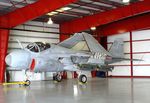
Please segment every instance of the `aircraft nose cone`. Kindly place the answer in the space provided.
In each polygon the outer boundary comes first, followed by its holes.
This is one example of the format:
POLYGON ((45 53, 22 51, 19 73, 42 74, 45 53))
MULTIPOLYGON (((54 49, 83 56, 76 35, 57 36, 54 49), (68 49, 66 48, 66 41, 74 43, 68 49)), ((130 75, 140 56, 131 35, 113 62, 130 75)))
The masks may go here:
POLYGON ((31 59, 30 61, 31 57, 31 56, 29 52, 24 50, 20 50, 12 52, 5 57, 5 61, 7 65, 10 65, 8 66, 16 69, 25 69, 29 68, 29 66, 31 59))
POLYGON ((7 55, 5 59, 6 64, 10 66, 11 64, 11 55, 7 55))

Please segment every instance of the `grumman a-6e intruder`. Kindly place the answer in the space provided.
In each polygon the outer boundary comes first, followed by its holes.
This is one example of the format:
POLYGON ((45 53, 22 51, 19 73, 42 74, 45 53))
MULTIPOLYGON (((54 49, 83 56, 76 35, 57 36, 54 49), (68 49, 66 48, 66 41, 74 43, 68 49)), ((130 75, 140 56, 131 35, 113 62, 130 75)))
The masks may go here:
POLYGON ((78 73, 78 77, 79 81, 83 83, 87 82, 87 77, 84 73, 83 71, 87 71, 87 70, 91 71, 95 69, 101 71, 112 71, 114 67, 113 66, 109 66, 108 64, 124 60, 128 60, 123 58, 124 54, 123 53, 123 40, 121 39, 115 40, 109 51, 109 52, 104 49, 92 36, 92 35, 85 33, 76 33, 70 38, 56 45, 54 44, 46 44, 39 42, 35 42, 30 44, 25 48, 12 52, 6 56, 5 60, 7 64, 8 65, 16 70, 29 70, 32 72, 55 72, 58 74, 54 77, 56 81, 62 81, 61 72, 66 71, 75 71, 78 73))

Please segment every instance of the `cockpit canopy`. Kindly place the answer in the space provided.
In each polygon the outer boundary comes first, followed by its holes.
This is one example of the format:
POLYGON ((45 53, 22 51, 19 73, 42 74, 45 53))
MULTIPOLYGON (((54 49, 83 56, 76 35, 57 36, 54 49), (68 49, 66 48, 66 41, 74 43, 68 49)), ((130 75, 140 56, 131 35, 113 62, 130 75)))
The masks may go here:
POLYGON ((28 49, 33 52, 40 52, 45 50, 51 47, 50 43, 46 43, 38 42, 34 42, 29 44, 25 47, 28 49))

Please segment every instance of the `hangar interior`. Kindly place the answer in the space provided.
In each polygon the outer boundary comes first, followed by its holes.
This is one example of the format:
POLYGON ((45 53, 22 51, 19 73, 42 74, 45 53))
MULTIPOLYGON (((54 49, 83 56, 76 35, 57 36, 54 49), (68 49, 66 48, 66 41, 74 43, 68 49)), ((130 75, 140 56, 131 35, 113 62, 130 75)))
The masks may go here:
MULTIPOLYGON (((87 102, 91 103, 92 102, 97 103, 97 99, 102 103, 110 102, 113 103, 121 103, 119 102, 128 103, 148 103, 149 99, 149 90, 150 66, 150 47, 150 28, 149 30, 150 24, 150 0, 131 0, 127 3, 124 3, 123 0, 0 0, 0 61, 0 82, 3 83, 9 78, 9 81, 23 81, 25 78, 25 71, 13 71, 12 68, 7 66, 5 62, 5 58, 8 53, 15 51, 21 48, 19 45, 17 40, 19 40, 25 48, 30 42, 41 42, 48 43, 57 44, 66 39, 70 37, 75 33, 81 32, 85 32, 90 34, 94 36, 97 40, 105 49, 109 50, 114 40, 118 38, 122 38, 124 43, 124 50, 125 58, 134 59, 142 59, 142 61, 123 61, 116 63, 111 64, 114 68, 114 70, 110 72, 106 72, 106 78, 96 78, 97 74, 99 74, 95 70, 91 72, 87 71, 85 73, 89 79, 88 83, 84 85, 80 85, 72 78, 77 78, 76 72, 63 72, 63 77, 68 80, 62 82, 62 84, 44 81, 40 80, 53 80, 53 73, 51 72, 37 73, 27 72, 31 81, 33 81, 33 85, 31 84, 30 88, 15 87, 14 91, 10 93, 9 88, 1 86, 1 91, 0 96, 1 98, 5 97, 9 99, 4 99, 0 100, 0 102, 16 103, 15 99, 19 103, 23 100, 25 103, 34 101, 36 103, 41 103, 43 100, 33 96, 38 96, 45 99, 45 103, 50 101, 57 102, 79 102, 83 103, 87 102), (14 95, 12 94, 15 93, 15 88, 17 93, 15 98, 10 97, 6 94, 14 95), (6 69, 10 69, 8 78, 7 76, 6 69), (91 27, 95 27, 97 30, 91 30, 91 27), (48 21, 54 22, 49 24, 48 21), (53 94, 49 94, 49 92, 53 92, 53 94), (45 93, 45 97, 41 94, 45 93), (140 96, 144 97, 139 99, 140 96), (28 92, 32 90, 32 93, 28 92), (26 96, 26 99, 22 98, 26 96), (62 95, 65 93, 66 96, 62 95), (20 90, 21 92, 17 91, 20 90)), ((80 48, 81 45, 77 46, 80 48)))

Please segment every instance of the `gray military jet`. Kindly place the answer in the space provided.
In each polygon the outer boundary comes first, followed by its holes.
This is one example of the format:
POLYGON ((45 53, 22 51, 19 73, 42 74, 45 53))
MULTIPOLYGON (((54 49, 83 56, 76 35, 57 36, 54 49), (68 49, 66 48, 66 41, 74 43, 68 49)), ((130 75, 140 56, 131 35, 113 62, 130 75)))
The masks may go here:
POLYGON ((85 33, 77 33, 68 39, 56 45, 52 44, 37 42, 30 43, 26 48, 23 48, 19 50, 12 52, 6 56, 5 60, 7 64, 11 67, 15 68, 15 70, 29 70, 32 72, 56 72, 57 74, 54 79, 57 81, 61 81, 62 80, 61 73, 63 71, 77 71, 79 81, 83 83, 87 82, 87 77, 84 73, 83 71, 87 70, 91 71, 95 69, 101 71, 112 71, 114 67, 109 65, 108 64, 125 60, 123 57, 124 57, 123 48, 123 40, 121 39, 115 40, 110 49, 109 52, 104 49, 95 39, 92 35, 85 33))

